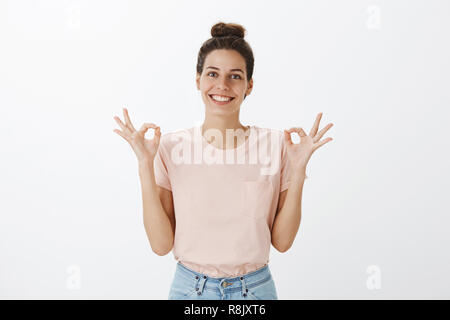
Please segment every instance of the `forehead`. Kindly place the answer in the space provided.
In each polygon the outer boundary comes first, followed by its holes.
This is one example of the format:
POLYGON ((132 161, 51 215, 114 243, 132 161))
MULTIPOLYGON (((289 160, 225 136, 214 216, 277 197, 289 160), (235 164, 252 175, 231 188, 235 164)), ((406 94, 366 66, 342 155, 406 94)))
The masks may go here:
POLYGON ((242 69, 245 73, 245 61, 243 57, 235 50, 230 50, 221 49, 217 50, 214 50, 207 55, 204 65, 206 69, 209 66, 213 66, 219 68, 223 71, 223 70, 228 71, 229 69, 233 69, 237 68, 242 69))

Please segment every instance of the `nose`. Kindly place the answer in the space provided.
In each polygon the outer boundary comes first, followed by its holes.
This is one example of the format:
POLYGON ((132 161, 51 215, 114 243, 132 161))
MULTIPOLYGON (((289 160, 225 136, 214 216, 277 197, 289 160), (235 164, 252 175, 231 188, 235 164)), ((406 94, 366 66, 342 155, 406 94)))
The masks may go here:
POLYGON ((228 90, 228 85, 227 87, 226 79, 224 78, 220 78, 217 80, 216 87, 217 89, 222 90, 228 90))

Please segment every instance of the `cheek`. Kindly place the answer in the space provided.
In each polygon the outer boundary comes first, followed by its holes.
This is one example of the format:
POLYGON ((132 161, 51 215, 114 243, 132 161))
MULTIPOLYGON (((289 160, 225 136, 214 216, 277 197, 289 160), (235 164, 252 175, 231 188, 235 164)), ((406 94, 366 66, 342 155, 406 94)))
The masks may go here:
POLYGON ((210 89, 213 85, 214 84, 213 80, 205 77, 200 79, 200 89, 203 91, 211 90, 210 89))
POLYGON ((233 90, 236 92, 242 93, 243 96, 243 92, 244 93, 246 89, 246 85, 244 83, 240 82, 241 83, 235 83, 233 86, 233 90))

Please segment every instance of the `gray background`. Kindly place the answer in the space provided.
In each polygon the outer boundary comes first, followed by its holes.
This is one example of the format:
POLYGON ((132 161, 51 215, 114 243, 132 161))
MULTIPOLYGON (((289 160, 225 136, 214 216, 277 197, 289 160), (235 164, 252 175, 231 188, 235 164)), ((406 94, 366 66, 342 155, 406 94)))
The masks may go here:
POLYGON ((118 127, 112 116, 122 116, 122 107, 126 106, 136 127, 147 121, 157 123, 165 133, 199 124, 203 121, 204 105, 194 83, 197 54, 202 42, 209 38, 211 25, 219 21, 241 23, 248 31, 246 37, 255 53, 254 90, 241 107, 241 123, 283 129, 301 125, 308 133, 318 112, 324 112, 320 128, 333 121, 334 125, 325 136, 335 138, 314 153, 308 166, 302 201, 302 222, 294 244, 285 254, 271 248, 270 265, 280 299, 413 299, 450 298, 449 246, 449 161, 447 124, 450 98, 450 3, 446 1, 226 1, 0 1, 0 111, 1 122, 0 177, 0 299, 43 299, 166 299, 176 266, 172 252, 162 258, 152 252, 142 224, 142 207, 136 157, 128 144, 112 130, 118 127))

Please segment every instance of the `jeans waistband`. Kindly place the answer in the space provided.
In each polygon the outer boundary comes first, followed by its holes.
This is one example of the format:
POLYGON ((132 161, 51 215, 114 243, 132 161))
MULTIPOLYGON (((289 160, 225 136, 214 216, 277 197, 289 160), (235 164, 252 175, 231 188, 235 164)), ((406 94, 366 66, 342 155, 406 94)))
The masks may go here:
POLYGON ((222 293, 241 291, 245 294, 249 288, 255 287, 267 281, 271 280, 271 273, 268 264, 261 268, 243 275, 234 277, 227 277, 217 278, 211 277, 205 274, 194 271, 179 262, 178 261, 176 271, 181 276, 190 280, 196 280, 200 291, 202 292, 204 288, 211 290, 218 290, 222 293))

